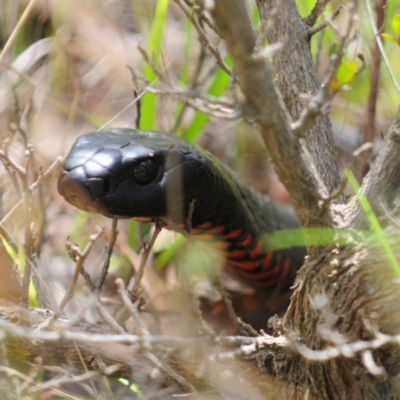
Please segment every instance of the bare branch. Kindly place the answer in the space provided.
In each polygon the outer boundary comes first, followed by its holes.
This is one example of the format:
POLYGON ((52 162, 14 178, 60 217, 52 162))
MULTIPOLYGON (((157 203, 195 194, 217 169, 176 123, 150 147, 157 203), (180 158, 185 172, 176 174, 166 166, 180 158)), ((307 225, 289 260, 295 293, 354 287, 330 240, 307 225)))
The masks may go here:
POLYGON ((182 0, 174 0, 192 23, 199 35, 200 39, 203 43, 206 48, 212 53, 217 63, 230 77, 232 73, 229 68, 225 63, 218 49, 212 44, 204 31, 198 22, 189 11, 186 6, 182 0))
POLYGON ((133 318, 135 322, 138 327, 140 335, 149 335, 149 332, 143 322, 140 316, 136 307, 132 303, 132 296, 126 289, 122 280, 119 278, 115 281, 118 288, 118 291, 124 304, 126 309, 133 318))
POLYGON ((394 72, 386 55, 385 49, 384 49, 380 35, 373 18, 371 6, 369 0, 365 0, 366 5, 367 7, 368 13, 371 23, 372 28, 373 28, 376 41, 382 55, 382 57, 386 66, 392 81, 398 93, 400 93, 400 87, 398 82, 397 81, 396 76, 394 72))
MULTIPOLYGON (((79 247, 71 243, 67 243, 66 246, 71 258, 72 258, 75 263, 75 269, 71 280, 67 290, 59 306, 59 309, 61 312, 72 297, 73 291, 79 276, 82 273, 83 265, 90 252, 92 248, 95 243, 104 232, 101 228, 96 234, 90 236, 89 242, 83 251, 80 251, 79 247)), ((89 286, 93 290, 94 288, 93 283, 89 286)))
POLYGON ((143 277, 144 269, 146 265, 147 260, 150 254, 154 244, 157 237, 161 231, 164 225, 161 221, 157 221, 155 224, 155 228, 149 243, 148 245, 144 247, 139 267, 137 272, 135 276, 135 278, 132 289, 131 288, 131 293, 135 293, 138 289, 140 284, 143 277))
MULTIPOLYGON (((328 25, 329 27, 329 22, 326 20, 325 20, 318 26, 314 28, 310 28, 308 31, 309 38, 310 38, 315 34, 321 31, 327 27, 328 25)), ((342 9, 342 6, 339 6, 332 16, 331 19, 333 21, 338 17, 342 9)))
MULTIPOLYGON (((329 197, 323 198, 322 197, 322 202, 321 207, 326 207, 328 203, 340 197, 345 189, 348 182, 348 178, 346 172, 339 186, 329 197)), ((360 148, 353 152, 353 156, 349 164, 346 169, 348 170, 352 170, 357 160, 362 153, 368 151, 372 148, 372 143, 366 143, 359 147, 360 148)))
POLYGON ((111 232, 109 240, 109 244, 107 248, 107 252, 106 257, 104 261, 102 269, 101 274, 98 281, 95 285, 95 291, 99 294, 102 288, 107 276, 111 258, 116 240, 118 234, 117 225, 118 223, 118 219, 114 218, 112 220, 111 232))
MULTIPOLYGON (((381 61, 382 55, 377 41, 375 41, 372 55, 371 74, 367 109, 366 122, 364 128, 364 142, 373 142, 376 134, 376 125, 375 121, 376 117, 376 110, 378 97, 381 61)), ((384 27, 385 21, 385 15, 387 0, 380 0, 375 3, 376 19, 376 26, 379 34, 384 27)), ((364 178, 369 169, 371 152, 369 152, 365 158, 365 162, 361 167, 361 173, 364 178)))
POLYGON ((356 16, 354 7, 350 7, 350 12, 345 32, 342 34, 333 24, 332 20, 327 20, 326 23, 333 28, 339 38, 339 42, 337 50, 335 54, 331 59, 327 74, 321 86, 321 88, 315 96, 312 96, 308 103, 304 108, 299 118, 292 126, 292 128, 296 134, 302 134, 312 127, 321 114, 326 114, 329 110, 331 101, 336 94, 336 90, 332 90, 332 83, 335 79, 335 75, 342 61, 346 45, 350 36, 356 16))
POLYGON ((236 327, 239 333, 248 335, 256 337, 260 335, 250 325, 243 322, 236 314, 233 308, 232 302, 218 278, 215 283, 216 287, 222 298, 224 303, 227 308, 229 317, 236 327))
POLYGON ((318 18, 323 12, 326 6, 330 1, 331 0, 317 0, 317 1, 313 9, 310 14, 307 18, 305 18, 304 22, 310 27, 314 26, 318 18))
POLYGON ((228 120, 238 120, 242 115, 242 111, 231 102, 226 101, 222 98, 217 100, 209 96, 202 94, 195 90, 182 90, 171 85, 166 88, 156 89, 146 86, 145 91, 150 93, 164 95, 168 95, 176 97, 194 109, 211 115, 217 118, 228 120))

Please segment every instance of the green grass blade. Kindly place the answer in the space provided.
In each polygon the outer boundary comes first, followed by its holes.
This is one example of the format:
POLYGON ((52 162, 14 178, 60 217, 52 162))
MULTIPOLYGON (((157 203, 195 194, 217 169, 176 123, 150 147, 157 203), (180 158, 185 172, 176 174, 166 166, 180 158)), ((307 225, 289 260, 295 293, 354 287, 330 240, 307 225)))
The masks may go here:
MULTIPOLYGON (((169 3, 169 0, 158 0, 152 25, 151 26, 147 48, 150 59, 157 65, 160 57, 164 27, 169 3)), ((156 114, 157 104, 155 95, 150 93, 145 93, 142 98, 141 103, 141 111, 140 128, 148 130, 154 129, 156 118, 156 114)), ((151 66, 147 64, 144 69, 144 77, 148 82, 152 83, 157 80, 157 76, 151 66)))
POLYGON ((390 245, 387 240, 378 220, 372 209, 370 204, 366 197, 361 193, 359 191, 360 188, 358 183, 353 174, 349 169, 345 173, 349 183, 355 193, 362 208, 378 241, 381 245, 385 251, 391 265, 399 276, 400 274, 400 268, 396 258, 390 245))
POLYGON ((193 27, 192 23, 187 19, 185 19, 185 41, 184 52, 185 56, 180 77, 180 84, 184 87, 188 85, 189 81, 189 76, 190 65, 192 61, 191 56, 192 43, 193 39, 192 40, 193 27))
POLYGON ((161 269, 165 267, 171 260, 176 253, 183 245, 186 242, 186 238, 183 236, 178 236, 172 243, 158 254, 156 259, 156 263, 157 267, 161 269))
POLYGON ((301 247, 312 246, 323 247, 336 245, 341 246, 348 244, 350 239, 354 242, 358 242, 361 238, 365 238, 369 236, 368 232, 361 232, 359 233, 351 230, 330 228, 317 228, 306 228, 284 229, 268 233, 263 238, 265 245, 269 250, 274 251, 294 247, 301 247))
MULTIPOLYGON (((194 117, 187 129, 185 131, 183 137, 190 142, 194 142, 202 131, 209 120, 209 115, 205 113, 201 112, 197 112, 194 117)), ((220 68, 218 68, 214 78, 208 89, 208 94, 217 98, 225 92, 229 86, 230 80, 230 76, 224 71, 220 68)), ((226 57, 225 62, 229 67, 233 66, 230 57, 226 57)))
MULTIPOLYGON (((190 68, 191 58, 192 38, 193 26, 189 20, 185 18, 185 23, 186 27, 185 32, 185 41, 184 54, 185 56, 179 81, 181 87, 187 87, 189 84, 189 79, 190 75, 189 72, 190 68)), ((185 107, 185 103, 178 101, 175 112, 175 117, 177 121, 182 112, 185 107)), ((175 134, 181 137, 180 131, 181 129, 178 123, 175 134)))

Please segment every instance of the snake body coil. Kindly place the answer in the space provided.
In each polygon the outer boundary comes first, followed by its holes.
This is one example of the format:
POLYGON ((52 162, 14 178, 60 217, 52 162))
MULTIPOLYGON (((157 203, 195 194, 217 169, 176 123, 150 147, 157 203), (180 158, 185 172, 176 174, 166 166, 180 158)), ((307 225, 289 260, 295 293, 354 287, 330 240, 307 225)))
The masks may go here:
POLYGON ((58 191, 70 203, 83 210, 117 218, 133 218, 148 222, 162 219, 170 229, 182 229, 199 238, 211 242, 224 253, 227 268, 247 281, 259 286, 287 286, 292 283, 296 270, 302 265, 306 249, 299 247, 278 250, 268 249, 268 233, 298 227, 294 213, 290 207, 276 203, 252 190, 234 176, 233 172, 208 153, 180 138, 158 132, 127 129, 112 129, 87 134, 79 138, 72 148, 64 164, 58 182, 58 191))

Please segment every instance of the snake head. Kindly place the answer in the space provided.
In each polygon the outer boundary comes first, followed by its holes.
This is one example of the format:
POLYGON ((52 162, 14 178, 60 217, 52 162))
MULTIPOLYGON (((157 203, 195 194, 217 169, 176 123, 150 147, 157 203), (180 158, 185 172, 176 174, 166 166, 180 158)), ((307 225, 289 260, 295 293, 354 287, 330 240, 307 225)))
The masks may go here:
POLYGON ((112 130, 89 133, 77 139, 65 161, 58 180, 58 192, 71 204, 85 211, 99 213, 108 217, 133 218, 150 221, 160 217, 167 217, 175 223, 185 222, 189 203, 200 195, 199 182, 208 172, 202 156, 196 152, 192 145, 177 137, 151 131, 143 131, 128 129, 112 129, 112 130))

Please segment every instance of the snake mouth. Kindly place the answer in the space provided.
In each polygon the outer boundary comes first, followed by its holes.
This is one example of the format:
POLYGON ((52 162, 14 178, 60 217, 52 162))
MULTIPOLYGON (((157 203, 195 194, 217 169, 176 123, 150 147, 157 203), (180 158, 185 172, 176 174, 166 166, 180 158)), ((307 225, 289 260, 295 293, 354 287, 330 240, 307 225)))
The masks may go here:
POLYGON ((60 194, 64 197, 67 202, 71 204, 77 208, 88 212, 92 212, 104 214, 105 210, 101 210, 101 206, 91 194, 87 184, 81 182, 81 180, 77 179, 79 176, 79 171, 75 170, 67 171, 63 170, 60 175, 58 181, 58 190, 60 194))
POLYGON ((110 200, 115 196, 109 185, 109 181, 105 179, 92 180, 88 180, 86 174, 83 172, 81 166, 68 171, 64 169, 60 173, 58 181, 58 190, 67 202, 79 209, 87 212, 100 214, 107 217, 114 218, 133 218, 139 222, 150 223, 155 223, 155 216, 132 216, 124 210, 114 210, 109 207, 110 200), (104 195, 99 197, 99 190, 104 195))

